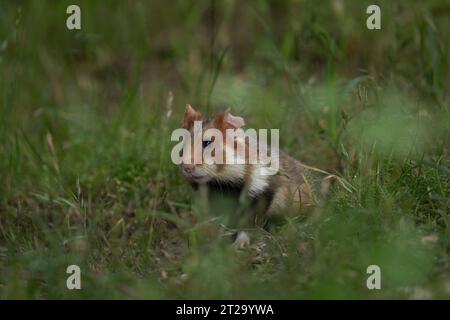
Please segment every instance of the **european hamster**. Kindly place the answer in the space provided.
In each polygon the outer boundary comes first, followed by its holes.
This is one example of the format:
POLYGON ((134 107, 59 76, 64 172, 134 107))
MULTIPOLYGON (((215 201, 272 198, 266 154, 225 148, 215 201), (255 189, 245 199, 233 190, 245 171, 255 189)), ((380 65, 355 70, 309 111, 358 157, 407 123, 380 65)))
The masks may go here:
MULTIPOLYGON (((288 209, 300 210, 317 203, 320 187, 320 179, 316 178, 316 173, 295 159, 278 150, 279 168, 278 173, 271 175, 265 175, 260 171, 262 164, 249 162, 249 139, 225 139, 227 130, 237 130, 244 127, 245 122, 242 117, 232 115, 228 110, 210 118, 206 118, 188 104, 184 116, 183 127, 189 131, 192 152, 184 152, 182 156, 181 171, 194 188, 205 186, 209 189, 232 195, 238 198, 244 194, 248 201, 252 213, 250 220, 263 216, 267 218, 288 209), (214 163, 203 151, 208 148, 214 138, 208 136, 207 129, 217 129, 223 133, 223 146, 224 160, 227 156, 227 153, 232 151, 236 152, 239 147, 247 147, 243 163, 223 164, 214 163), (194 121, 201 122, 201 146, 194 148, 194 121), (201 159, 200 163, 194 163, 195 156, 201 159)), ((248 245, 250 240, 247 234, 243 232, 238 232, 234 246, 241 247, 248 245)), ((267 150, 271 151, 270 146, 266 145, 267 150)))

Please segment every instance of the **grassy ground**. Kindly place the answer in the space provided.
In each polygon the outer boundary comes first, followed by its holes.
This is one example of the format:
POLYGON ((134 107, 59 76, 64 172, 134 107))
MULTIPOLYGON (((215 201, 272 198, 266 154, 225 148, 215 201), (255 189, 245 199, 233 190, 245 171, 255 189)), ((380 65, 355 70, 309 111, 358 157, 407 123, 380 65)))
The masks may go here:
POLYGON ((0 13, 0 298, 446 298, 450 298, 450 235, 449 188, 450 84, 449 71, 450 3, 444 0, 404 2, 377 1, 382 11, 382 30, 370 31, 366 27, 368 1, 242 1, 140 1, 1 1, 0 13), (230 249, 228 240, 218 237, 217 206, 192 191, 170 160, 172 130, 180 126, 186 102, 209 114, 227 107, 244 116, 250 128, 280 128, 281 148, 304 162, 340 175, 346 187, 335 184, 325 205, 286 219, 268 230, 256 230, 252 248, 237 252, 230 249), (68 31, 65 26, 67 4, 79 3, 82 11, 82 31, 68 31), (75 263, 82 269, 82 290, 66 289, 66 268, 75 263), (366 268, 375 263, 382 271, 382 290, 368 290, 366 268))

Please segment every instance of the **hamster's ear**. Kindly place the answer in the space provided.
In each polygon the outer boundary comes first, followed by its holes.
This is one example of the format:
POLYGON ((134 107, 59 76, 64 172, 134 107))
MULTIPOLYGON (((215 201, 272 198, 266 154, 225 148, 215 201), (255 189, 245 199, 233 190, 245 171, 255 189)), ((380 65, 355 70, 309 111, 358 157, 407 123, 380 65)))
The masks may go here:
POLYGON ((228 110, 225 111, 216 118, 216 124, 217 126, 225 129, 230 128, 234 129, 238 129, 244 126, 245 122, 243 118, 239 116, 235 116, 228 112, 230 111, 228 110))
POLYGON ((225 122, 228 123, 226 124, 233 127, 237 129, 242 127, 245 126, 245 122, 243 118, 239 116, 234 116, 231 114, 229 112, 225 118, 225 122))
POLYGON ((194 121, 201 120, 202 118, 202 114, 190 106, 192 105, 187 104, 186 107, 184 115, 183 127, 186 129, 190 129, 193 125, 194 121))

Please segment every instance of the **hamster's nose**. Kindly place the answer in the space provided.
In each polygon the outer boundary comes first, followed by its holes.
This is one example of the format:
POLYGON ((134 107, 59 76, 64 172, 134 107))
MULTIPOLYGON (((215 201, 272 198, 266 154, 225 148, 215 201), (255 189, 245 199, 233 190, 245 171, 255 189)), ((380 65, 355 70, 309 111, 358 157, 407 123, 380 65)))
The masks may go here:
POLYGON ((194 171, 195 165, 191 164, 182 164, 182 168, 184 172, 188 173, 192 173, 194 171))

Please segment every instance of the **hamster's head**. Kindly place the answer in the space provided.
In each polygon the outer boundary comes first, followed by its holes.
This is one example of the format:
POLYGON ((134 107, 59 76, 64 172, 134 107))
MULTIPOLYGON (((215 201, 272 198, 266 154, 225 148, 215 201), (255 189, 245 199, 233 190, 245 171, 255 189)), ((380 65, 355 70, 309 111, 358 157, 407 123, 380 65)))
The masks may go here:
POLYGON ((191 143, 189 149, 189 145, 185 145, 183 149, 181 168, 182 174, 191 182, 199 184, 203 184, 212 181, 233 183, 244 180, 245 165, 239 164, 227 164, 227 157, 236 150, 237 144, 242 142, 237 139, 227 139, 227 131, 239 129, 245 125, 244 118, 230 114, 228 110, 211 118, 206 118, 199 112, 189 105, 187 105, 184 116, 183 127, 189 131, 190 139, 185 139, 185 144, 191 143), (216 162, 216 152, 222 152, 223 156, 223 161, 216 162), (218 131, 222 135, 217 135, 218 131))

